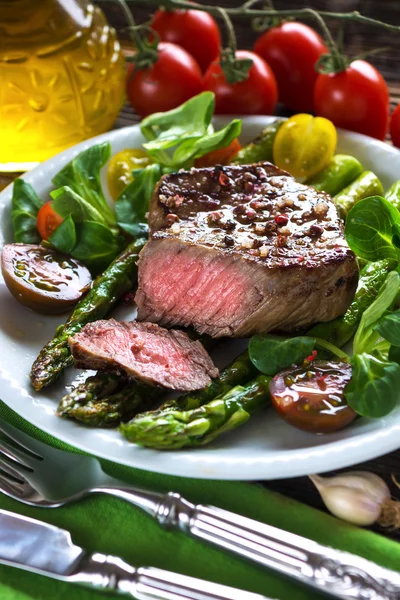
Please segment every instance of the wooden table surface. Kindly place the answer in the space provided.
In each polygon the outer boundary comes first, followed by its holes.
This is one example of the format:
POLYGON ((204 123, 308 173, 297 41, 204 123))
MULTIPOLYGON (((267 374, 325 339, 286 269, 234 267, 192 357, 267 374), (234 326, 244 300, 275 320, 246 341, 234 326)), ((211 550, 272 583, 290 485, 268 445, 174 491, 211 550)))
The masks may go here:
MULTIPOLYGON (((358 24, 350 23, 345 28, 345 46, 350 56, 356 56, 377 47, 388 46, 390 49, 368 59, 379 68, 389 84, 392 107, 400 101, 400 77, 398 57, 400 52, 400 35, 375 28, 362 26, 358 24)), ((338 11, 357 10, 363 14, 377 18, 381 20, 400 25, 400 0, 293 0, 274 0, 274 4, 277 9, 294 8, 309 6, 321 10, 334 10, 338 11)), ((300 477, 262 482, 267 487, 315 507, 323 509, 323 505, 314 487, 306 477, 300 477)), ((395 487, 391 480, 391 473, 400 476, 400 450, 350 468, 365 469, 381 475, 389 484, 395 496, 400 497, 400 490, 395 487)), ((247 21, 236 19, 235 24, 239 47, 251 48, 257 35, 251 28, 247 21)), ((122 33, 119 37, 123 37, 122 29, 126 24, 117 3, 103 2, 96 2, 101 6, 112 24, 122 33)), ((138 122, 138 117, 127 104, 121 112, 115 126, 119 128, 138 122)), ((138 23, 145 21, 154 9, 145 1, 140 5, 135 5, 134 14, 138 23)), ((227 6, 240 6, 240 1, 217 0, 207 2, 227 6)), ((400 539, 400 533, 378 530, 386 535, 400 539)), ((280 106, 276 113, 285 115, 290 114, 280 106)), ((330 26, 334 32, 337 25, 331 21, 330 26)))

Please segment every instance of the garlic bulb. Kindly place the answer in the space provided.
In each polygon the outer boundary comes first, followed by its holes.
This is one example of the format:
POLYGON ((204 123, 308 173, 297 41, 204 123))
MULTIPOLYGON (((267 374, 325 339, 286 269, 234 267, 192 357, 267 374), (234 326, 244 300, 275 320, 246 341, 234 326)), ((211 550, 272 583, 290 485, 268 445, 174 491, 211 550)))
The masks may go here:
MULTIPOLYGON (((334 515, 353 524, 363 526, 371 525, 376 522, 381 522, 384 511, 392 504, 397 502, 391 500, 390 490, 384 480, 373 473, 354 471, 330 477, 323 477, 316 475, 309 476, 318 490, 328 510, 334 515)), ((394 523, 381 523, 386 525, 394 523)))

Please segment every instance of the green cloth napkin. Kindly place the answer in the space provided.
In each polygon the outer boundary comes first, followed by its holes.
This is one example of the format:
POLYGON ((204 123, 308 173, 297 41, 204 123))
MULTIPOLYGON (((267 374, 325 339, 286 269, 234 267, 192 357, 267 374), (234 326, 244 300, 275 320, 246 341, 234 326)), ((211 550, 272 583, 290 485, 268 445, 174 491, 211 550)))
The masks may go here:
MULTIPOLYGON (((28 507, 0 494, 0 507, 65 528, 71 532, 73 541, 91 552, 96 551, 121 557, 133 565, 154 566, 213 581, 284 600, 306 600, 322 598, 320 594, 242 559, 175 531, 165 531, 150 517, 120 500, 104 496, 93 497, 77 504, 57 509, 43 509, 28 507)), ((136 470, 102 460, 103 470, 129 483, 159 490, 180 492, 190 501, 215 505, 313 539, 321 543, 358 554, 389 568, 400 569, 400 545, 375 533, 348 525, 319 511, 250 483, 179 478, 136 470)), ((56 581, 8 567, 0 566, 0 600, 100 600, 104 594, 56 581)), ((6 420, 32 436, 61 448, 73 450, 29 424, 0 401, 0 419, 6 420)))

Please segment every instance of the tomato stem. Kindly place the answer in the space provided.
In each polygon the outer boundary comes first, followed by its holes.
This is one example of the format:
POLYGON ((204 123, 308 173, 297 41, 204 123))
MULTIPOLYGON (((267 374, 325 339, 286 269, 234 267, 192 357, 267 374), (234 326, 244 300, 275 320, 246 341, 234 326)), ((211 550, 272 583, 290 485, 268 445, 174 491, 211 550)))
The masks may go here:
MULTIPOLYGON (((267 17, 256 17, 252 19, 252 27, 254 31, 259 32, 265 31, 279 26, 285 22, 293 19, 289 17, 286 19, 276 16, 271 17, 267 17)), ((241 6, 245 10, 250 7, 259 0, 248 0, 241 6)), ((276 10, 272 0, 266 0, 266 8, 270 10, 276 10)))
POLYGON ((323 349, 327 350, 340 359, 346 362, 350 362, 350 356, 346 353, 340 348, 329 342, 320 338, 315 338, 316 340, 316 346, 323 349))
MULTIPOLYGON (((393 31, 400 31, 400 26, 391 24, 362 15, 358 11, 344 12, 318 11, 311 8, 276 10, 273 6, 271 1, 267 0, 269 8, 252 8, 261 0, 246 0, 240 7, 224 8, 217 5, 201 4, 195 4, 196 10, 206 12, 215 17, 219 17, 223 19, 228 32, 228 47, 221 52, 221 64, 228 82, 233 83, 246 79, 252 63, 250 59, 237 60, 235 56, 236 46, 236 38, 230 17, 236 17, 256 19, 260 26, 268 19, 284 19, 290 17, 307 19, 311 18, 319 24, 330 53, 323 55, 315 67, 322 73, 331 73, 343 71, 348 67, 348 61, 341 50, 341 41, 339 36, 339 44, 336 43, 326 23, 325 18, 334 19, 340 21, 353 21, 368 25, 381 27, 393 31)), ((123 10, 130 25, 129 30, 138 52, 133 60, 138 68, 146 68, 157 60, 157 42, 156 35, 148 25, 136 26, 129 8, 128 4, 139 4, 143 0, 103 0, 111 2, 117 1, 123 10), (146 36, 142 35, 146 30, 146 36)), ((193 10, 194 6, 190 0, 163 0, 162 5, 166 10, 189 9, 193 10)), ((148 4, 158 6, 161 0, 147 0, 148 4)))
POLYGON ((243 59, 239 59, 236 57, 237 43, 235 32, 232 22, 225 9, 221 7, 218 7, 220 15, 224 22, 228 34, 227 47, 221 50, 220 60, 220 64, 226 80, 230 84, 234 84, 247 79, 248 77, 249 71, 253 63, 251 59, 247 58, 243 59))
POLYGON ((113 0, 118 3, 125 15, 128 25, 127 29, 136 50, 135 55, 131 57, 127 57, 127 62, 133 62, 135 66, 135 70, 148 68, 158 60, 158 50, 159 36, 148 24, 137 25, 126 0, 113 0))
MULTIPOLYGON (((316 19, 315 15, 319 15, 322 19, 327 18, 331 19, 357 22, 372 26, 382 27, 392 31, 400 31, 400 26, 387 23, 361 14, 357 11, 344 12, 318 11, 310 8, 278 10, 274 9, 255 9, 251 7, 260 0, 250 0, 237 7, 228 7, 224 9, 229 17, 249 18, 256 17, 295 17, 306 18, 310 17, 316 19)), ((186 0, 162 0, 163 7, 168 10, 187 9, 194 9, 193 3, 186 0)), ((195 9, 206 12, 216 17, 220 17, 220 8, 218 5, 196 4, 195 9)), ((113 2, 117 1, 121 4, 142 4, 143 0, 103 0, 103 2, 113 2)), ((147 0, 147 4, 157 6, 160 4, 160 0, 147 0)))

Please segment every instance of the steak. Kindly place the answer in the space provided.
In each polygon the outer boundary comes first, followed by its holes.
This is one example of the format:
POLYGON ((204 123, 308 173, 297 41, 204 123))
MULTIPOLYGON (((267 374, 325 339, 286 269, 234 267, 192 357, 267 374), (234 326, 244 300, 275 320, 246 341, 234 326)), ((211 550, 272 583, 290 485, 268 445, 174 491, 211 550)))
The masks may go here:
POLYGON ((145 383, 183 391, 190 391, 200 389, 208 385, 213 377, 218 377, 218 370, 200 342, 191 340, 187 334, 181 331, 167 330, 151 323, 121 322, 110 319, 89 323, 78 333, 69 339, 70 349, 77 368, 118 371, 134 379, 145 383))
POLYGON ((149 216, 151 237, 139 256, 139 283, 136 298, 139 320, 156 322, 169 327, 176 325, 191 326, 214 337, 229 336, 242 337, 271 331, 286 332, 305 330, 315 323, 331 320, 344 313, 354 297, 358 279, 358 270, 355 256, 344 240, 342 221, 330 196, 298 182, 287 173, 268 163, 194 169, 163 175, 152 197, 149 216))

